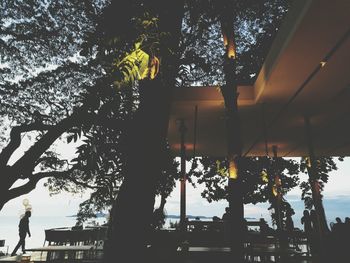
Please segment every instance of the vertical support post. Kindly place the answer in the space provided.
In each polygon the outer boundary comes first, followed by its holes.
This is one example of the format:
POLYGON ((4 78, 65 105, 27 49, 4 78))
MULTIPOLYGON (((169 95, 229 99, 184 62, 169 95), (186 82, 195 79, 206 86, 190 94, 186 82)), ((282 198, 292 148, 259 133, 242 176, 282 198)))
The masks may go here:
POLYGON ((317 217, 317 232, 319 236, 320 240, 321 240, 324 234, 329 231, 327 223, 320 190, 317 171, 316 167, 317 167, 313 144, 310 118, 308 115, 304 115, 304 119, 306 136, 307 143, 309 155, 310 164, 308 167, 309 181, 311 186, 313 202, 317 217))
POLYGON ((267 131, 266 123, 265 112, 266 105, 264 102, 262 105, 262 122, 263 132, 265 144, 265 153, 267 158, 269 156, 268 145, 268 141, 267 136, 268 138, 267 131))
MULTIPOLYGON (((273 144, 272 148, 274 161, 274 180, 273 191, 274 199, 277 224, 277 233, 279 240, 280 247, 284 248, 288 248, 288 236, 283 227, 282 216, 281 206, 282 202, 282 191, 281 186, 282 188, 280 176, 279 174, 280 172, 277 161, 278 156, 277 153, 277 146, 273 144)), ((285 262, 286 258, 282 254, 280 258, 281 262, 285 262)))
POLYGON ((179 130, 181 138, 181 169, 180 190, 180 231, 185 232, 187 227, 186 224, 186 172, 186 155, 185 138, 185 134, 187 130, 185 124, 184 119, 180 119, 180 125, 179 130))
POLYGON ((281 208, 282 197, 281 188, 281 182, 279 174, 279 172, 277 164, 277 146, 273 144, 272 148, 274 159, 274 188, 275 188, 273 193, 275 197, 275 199, 276 207, 275 207, 277 215, 277 228, 278 232, 281 232, 283 229, 282 225, 281 208))

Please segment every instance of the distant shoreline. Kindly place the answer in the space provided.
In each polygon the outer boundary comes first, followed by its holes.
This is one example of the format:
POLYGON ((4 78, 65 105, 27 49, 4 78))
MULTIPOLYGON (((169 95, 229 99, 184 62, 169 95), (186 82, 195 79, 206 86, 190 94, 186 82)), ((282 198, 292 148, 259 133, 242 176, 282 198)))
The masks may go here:
MULTIPOLYGON (((187 215, 186 218, 191 219, 197 219, 195 218, 204 219, 211 219, 214 217, 204 216, 199 216, 191 215, 187 215)), ((180 215, 166 215, 165 217, 169 219, 180 219, 180 215)), ((107 216, 106 214, 102 213, 98 214, 96 214, 96 218, 102 218, 107 216)), ((76 215, 69 215, 65 217, 68 217, 73 218, 78 216, 76 215)), ((256 219, 256 218, 251 217, 247 217, 244 219, 251 219, 249 220, 256 219)))
MULTIPOLYGON (((210 219, 213 217, 201 216, 187 215, 186 218, 193 219, 197 218, 204 219, 210 219)), ((180 219, 180 215, 166 215, 165 217, 167 218, 176 219, 180 219)))
MULTIPOLYGON (((95 215, 95 218, 103 218, 107 217, 107 214, 103 213, 99 213, 95 215)), ((66 217, 74 218, 78 216, 76 215, 67 215, 66 217)))

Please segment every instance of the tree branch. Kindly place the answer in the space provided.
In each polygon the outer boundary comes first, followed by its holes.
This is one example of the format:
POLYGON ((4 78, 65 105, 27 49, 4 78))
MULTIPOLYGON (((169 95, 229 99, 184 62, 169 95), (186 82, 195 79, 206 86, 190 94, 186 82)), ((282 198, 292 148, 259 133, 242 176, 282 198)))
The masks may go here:
POLYGON ((20 146, 21 142, 21 133, 26 132, 37 130, 44 131, 42 130, 47 130, 53 126, 42 124, 43 123, 34 122, 36 123, 29 124, 25 124, 18 126, 13 127, 10 134, 10 141, 6 147, 4 148, 0 154, 0 167, 4 167, 5 166, 15 150, 20 146))
POLYGON ((98 185, 94 186, 90 185, 87 183, 80 181, 79 181, 73 177, 70 177, 66 179, 76 184, 77 185, 81 186, 85 188, 93 189, 94 190, 99 189, 104 187, 101 186, 96 186, 98 185))
POLYGON ((50 30, 52 31, 43 28, 33 33, 26 33, 20 34, 10 30, 6 29, 0 28, 0 35, 11 36, 13 37, 15 41, 29 41, 40 40, 41 42, 45 42, 43 39, 51 37, 57 36, 58 32, 64 27, 62 26, 61 28, 54 30, 50 30))
POLYGON ((10 189, 6 195, 6 198, 5 203, 15 198, 28 193, 33 190, 36 186, 39 180, 49 177, 65 177, 68 173, 69 175, 70 170, 66 171, 62 171, 42 172, 34 174, 33 174, 29 177, 29 181, 25 184, 15 188, 10 189))
POLYGON ((85 0, 83 0, 83 3, 86 9, 86 14, 93 22, 97 23, 98 21, 97 22, 97 17, 95 11, 95 9, 93 5, 93 1, 85 0))
POLYGON ((62 120, 57 124, 51 128, 15 163, 12 168, 19 178, 25 173, 31 172, 34 168, 36 164, 36 160, 51 146, 53 142, 67 130, 73 126, 78 124, 85 120, 82 114, 86 112, 87 107, 83 106, 76 111, 68 117, 62 120))

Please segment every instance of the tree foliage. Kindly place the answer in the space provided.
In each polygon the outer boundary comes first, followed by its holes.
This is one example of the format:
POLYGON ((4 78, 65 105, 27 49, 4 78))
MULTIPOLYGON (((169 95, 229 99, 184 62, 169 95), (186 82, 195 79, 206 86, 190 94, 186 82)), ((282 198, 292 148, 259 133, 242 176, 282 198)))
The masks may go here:
MULTIPOLYGON (((275 208, 275 198, 273 190, 274 188, 275 175, 278 174, 281 181, 281 193, 284 195, 299 184, 299 180, 298 176, 299 170, 299 165, 295 160, 280 158, 258 157, 246 157, 241 159, 240 167, 242 167, 240 174, 242 185, 243 199, 245 204, 253 204, 269 202, 271 205, 269 209, 275 208)), ((204 184, 205 188, 201 194, 205 198, 210 202, 228 199, 228 165, 226 159, 219 159, 207 157, 201 157, 201 163, 203 167, 201 174, 197 175, 199 184, 204 184)), ((282 218, 285 219, 288 213, 294 213, 288 202, 283 197, 281 205, 282 218)), ((272 216, 273 222, 276 222, 276 211, 272 211, 272 216)))
MULTIPOLYGON (((223 65, 224 46, 219 17, 224 7, 223 2, 219 1, 203 0, 194 0, 187 3, 182 32, 183 36, 181 43, 181 65, 178 80, 178 86, 205 85, 222 85, 224 82, 223 65)), ((237 81, 240 85, 250 85, 254 82, 268 52, 281 23, 291 4, 289 0, 275 0, 271 1, 233 1, 231 13, 234 18, 235 39, 236 43, 237 59, 236 71, 237 81)))
MULTIPOLYGON (((2 151, 0 157, 1 170, 6 172, 3 177, 1 200, 1 207, 9 200, 33 189, 40 178, 53 177, 49 182, 52 191, 58 187, 75 192, 74 186, 79 180, 76 170, 77 166, 66 160, 61 160, 57 153, 49 147, 66 132, 68 133, 67 142, 75 141, 83 135, 87 138, 95 132, 102 136, 102 129, 96 130, 96 126, 106 125, 106 116, 115 117, 116 107, 126 103, 117 93, 114 83, 123 81, 116 72, 122 72, 123 68, 131 59, 127 56, 130 49, 126 48, 126 39, 124 39, 123 48, 108 53, 99 51, 96 45, 89 43, 91 36, 95 35, 99 17, 106 3, 105 1, 72 1, 68 3, 64 1, 35 1, 21 5, 21 1, 4 1, 1 10, 0 37, 2 46, 0 53, 1 71, 0 86, 2 126, 2 151), (22 157, 11 165, 8 163, 13 153, 22 143, 22 135, 33 131, 36 136, 31 139, 32 146, 22 157), (19 187, 9 190, 18 179, 30 179, 27 183, 19 187), (116 65, 116 58, 123 62, 116 65), (74 172, 75 176, 69 176, 74 172)), ((78 151, 83 159, 85 151, 78 151)), ((133 107, 137 107, 138 101, 135 101, 133 107)))
MULTIPOLYGON (((247 157, 242 159, 241 165, 242 169, 241 173, 244 196, 244 201, 246 204, 250 203, 254 204, 271 200, 272 191, 269 182, 273 182, 275 174, 278 173, 282 182, 282 193, 285 194, 293 188, 298 185, 298 179, 297 175, 299 171, 299 167, 296 161, 279 158, 275 159, 267 157, 247 157)), ((227 190, 226 192, 228 178, 227 159, 218 160, 217 158, 204 157, 200 159, 203 166, 202 173, 198 179, 198 183, 205 183, 206 188, 202 194, 209 202, 227 199, 227 190)))

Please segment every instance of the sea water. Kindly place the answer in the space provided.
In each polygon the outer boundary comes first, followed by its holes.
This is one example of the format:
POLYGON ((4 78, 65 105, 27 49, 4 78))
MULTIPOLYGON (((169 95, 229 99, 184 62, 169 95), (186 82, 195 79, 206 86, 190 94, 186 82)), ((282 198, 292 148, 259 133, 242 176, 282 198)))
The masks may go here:
MULTIPOLYGON (((26 248, 40 247, 44 245, 45 237, 45 229, 57 228, 62 227, 73 227, 76 223, 76 217, 58 216, 32 216, 29 220, 29 226, 31 234, 31 237, 27 236, 26 241, 26 248)), ((18 227, 19 222, 20 218, 17 216, 0 216, 0 240, 5 239, 5 248, 0 247, 0 251, 6 252, 8 245, 10 254, 14 248, 19 240, 18 227)), ((93 219, 96 223, 101 224, 106 222, 106 218, 97 218, 93 219)), ((22 252, 19 249, 18 253, 22 252)), ((92 222, 88 223, 91 224, 92 222)))

